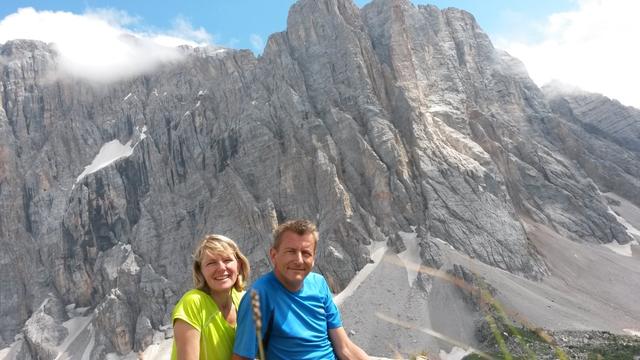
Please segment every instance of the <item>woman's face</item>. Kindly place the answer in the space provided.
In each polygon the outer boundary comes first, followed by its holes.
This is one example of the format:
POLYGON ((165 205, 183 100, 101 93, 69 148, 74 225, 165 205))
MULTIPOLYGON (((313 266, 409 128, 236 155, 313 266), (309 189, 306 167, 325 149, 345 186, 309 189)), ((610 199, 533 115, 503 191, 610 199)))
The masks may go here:
POLYGON ((201 272, 211 292, 229 292, 236 282, 239 272, 239 264, 234 255, 222 252, 217 253, 213 253, 206 251, 203 255, 201 262, 201 272))

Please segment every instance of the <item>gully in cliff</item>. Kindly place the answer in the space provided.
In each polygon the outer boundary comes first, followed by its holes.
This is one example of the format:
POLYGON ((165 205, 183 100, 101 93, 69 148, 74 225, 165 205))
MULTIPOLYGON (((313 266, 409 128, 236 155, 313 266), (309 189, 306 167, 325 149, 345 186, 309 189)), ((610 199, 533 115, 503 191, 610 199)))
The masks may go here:
POLYGON ((172 359, 231 359, 236 329, 237 308, 244 293, 245 282, 248 278, 250 269, 248 260, 241 252, 235 242, 228 238, 220 235, 207 235, 200 243, 193 255, 193 267, 192 271, 194 288, 186 293, 176 305, 173 311, 172 317, 174 329, 174 343, 172 351, 172 359))
POLYGON ((253 316, 252 299, 248 296, 241 301, 238 316, 237 336, 233 351, 233 360, 255 359, 259 348, 258 337, 260 337, 268 359, 320 359, 324 360, 345 359, 368 359, 368 355, 349 339, 343 327, 339 311, 334 302, 325 279, 320 274, 310 272, 314 264, 318 233, 314 224, 306 220, 292 220, 282 224, 274 231, 274 242, 270 252, 273 270, 258 279, 250 289, 258 295, 259 309, 261 316, 260 336, 256 336, 256 323, 253 316))

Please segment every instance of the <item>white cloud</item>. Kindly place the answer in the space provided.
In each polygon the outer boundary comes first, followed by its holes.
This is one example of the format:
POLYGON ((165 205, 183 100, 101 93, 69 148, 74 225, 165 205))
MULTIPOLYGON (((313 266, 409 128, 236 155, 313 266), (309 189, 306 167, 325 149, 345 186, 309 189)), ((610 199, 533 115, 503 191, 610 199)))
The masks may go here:
POLYGON ((198 43, 212 43, 213 39, 211 35, 203 28, 194 29, 187 19, 179 15, 174 21, 173 28, 170 32, 172 35, 181 38, 190 39, 198 43))
POLYGON ((141 74, 152 70, 162 63, 178 61, 182 58, 181 52, 175 46, 183 44, 198 46, 210 44, 212 37, 202 28, 194 29, 184 18, 176 18, 173 29, 166 31, 144 32, 128 30, 126 26, 140 23, 140 19, 129 15, 125 12, 112 9, 103 9, 91 10, 82 15, 59 11, 37 11, 32 8, 22 8, 15 13, 7 16, 0 21, 0 44, 15 39, 34 39, 54 44, 60 55, 60 69, 73 75, 95 81, 107 82, 141 74))
POLYGON ((637 45, 640 34, 640 24, 637 20, 637 16, 640 12, 640 2, 633 0, 580 0, 578 10, 553 14, 547 20, 542 35, 542 40, 534 43, 504 39, 498 39, 496 46, 504 49, 524 62, 533 80, 540 86, 554 79, 574 85, 587 91, 597 92, 618 100, 624 104, 640 108, 640 94, 637 90, 637 86, 640 82, 640 72, 637 68, 640 61, 640 49, 637 45))
POLYGON ((263 39, 260 35, 256 34, 251 34, 250 39, 250 41, 253 47, 256 52, 262 52, 264 48, 265 44, 263 39))
POLYGON ((111 25, 118 27, 123 26, 136 24, 140 23, 142 19, 139 17, 129 15, 126 11, 116 9, 112 8, 98 8, 96 9, 87 9, 84 15, 88 17, 93 18, 104 21, 111 25))

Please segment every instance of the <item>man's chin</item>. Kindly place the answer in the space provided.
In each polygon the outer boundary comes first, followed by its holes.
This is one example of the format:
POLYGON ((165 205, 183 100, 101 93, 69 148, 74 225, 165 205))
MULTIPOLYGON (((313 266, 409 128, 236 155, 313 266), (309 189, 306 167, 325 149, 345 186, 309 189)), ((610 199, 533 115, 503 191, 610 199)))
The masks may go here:
POLYGON ((299 272, 295 272, 289 276, 289 280, 292 282, 299 282, 301 283, 304 279, 306 275, 306 274, 299 272))

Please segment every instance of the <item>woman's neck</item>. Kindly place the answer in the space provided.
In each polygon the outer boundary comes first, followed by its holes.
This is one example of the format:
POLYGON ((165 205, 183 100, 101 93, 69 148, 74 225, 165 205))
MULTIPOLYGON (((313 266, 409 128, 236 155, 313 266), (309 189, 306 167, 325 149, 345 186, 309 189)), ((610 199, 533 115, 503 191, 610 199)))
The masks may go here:
POLYGON ((219 292, 209 291, 210 296, 211 296, 214 301, 218 306, 219 310, 223 312, 227 311, 231 308, 232 304, 232 297, 231 295, 232 291, 230 290, 226 292, 219 292))
POLYGON ((229 325, 235 326, 236 322, 236 310, 233 303, 232 298, 232 289, 227 292, 215 292, 209 291, 209 293, 212 298, 217 305, 220 312, 229 325))

